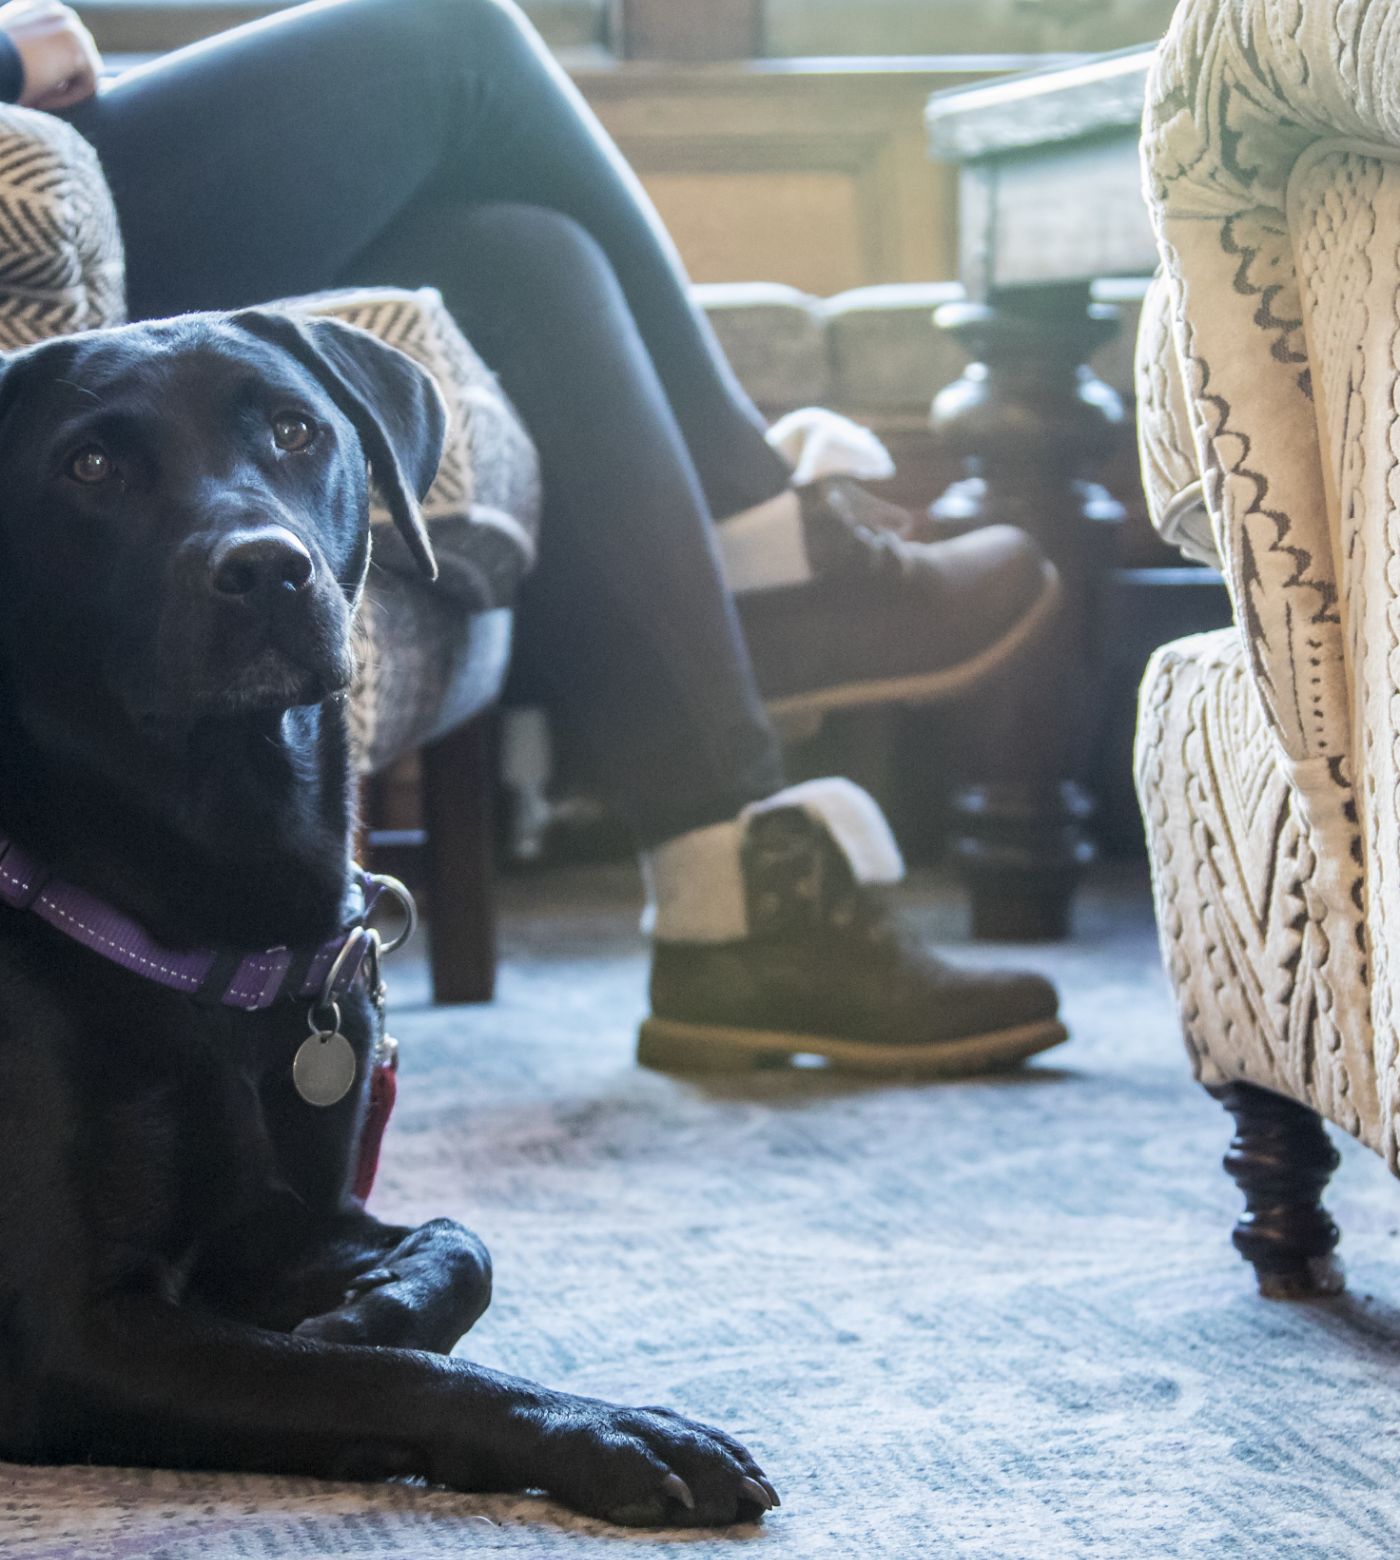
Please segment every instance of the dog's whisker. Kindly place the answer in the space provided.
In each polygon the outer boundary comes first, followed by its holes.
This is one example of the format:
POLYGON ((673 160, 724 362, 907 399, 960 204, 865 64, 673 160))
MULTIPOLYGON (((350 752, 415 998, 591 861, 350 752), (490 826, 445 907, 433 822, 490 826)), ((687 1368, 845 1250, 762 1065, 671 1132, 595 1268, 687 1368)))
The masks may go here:
POLYGON ((98 405, 105 405, 102 397, 90 388, 65 379, 57 379, 56 383, 88 397, 98 405))

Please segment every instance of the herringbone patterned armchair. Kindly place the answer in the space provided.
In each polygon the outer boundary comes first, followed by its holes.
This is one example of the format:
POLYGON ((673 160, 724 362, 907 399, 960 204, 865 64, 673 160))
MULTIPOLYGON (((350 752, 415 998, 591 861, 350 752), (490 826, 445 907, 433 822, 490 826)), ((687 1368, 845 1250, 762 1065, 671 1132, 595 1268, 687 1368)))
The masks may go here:
POLYGON ((1143 468, 1158 526, 1196 556, 1217 556, 1234 600, 1236 628, 1167 645, 1154 658, 1143 685, 1136 774, 1149 837, 1161 939, 1196 1074, 1234 1113, 1238 1131, 1226 1162, 1248 1199, 1234 1239, 1271 1295, 1339 1288, 1331 1254, 1338 1233, 1318 1201, 1336 1159, 1319 1118, 1339 1124, 1400 1169, 1400 284, 1400 7, 1387 0, 1184 0, 1156 59, 1145 120, 1142 157, 1163 266, 1138 344, 1143 468))

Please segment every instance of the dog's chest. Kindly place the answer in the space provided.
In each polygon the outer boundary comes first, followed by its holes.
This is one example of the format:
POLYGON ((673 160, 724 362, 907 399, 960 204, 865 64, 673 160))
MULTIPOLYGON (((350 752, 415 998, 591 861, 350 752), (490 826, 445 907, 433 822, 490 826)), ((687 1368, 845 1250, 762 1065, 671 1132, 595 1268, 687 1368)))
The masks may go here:
POLYGON ((73 1150, 83 1204, 79 1222, 95 1235, 94 1265, 108 1276, 149 1271, 169 1289, 221 1247, 284 1205, 311 1205, 333 1199, 344 1182, 356 1109, 353 1097, 334 1111, 322 1111, 298 1098, 292 1084, 292 1059, 306 1032, 306 1015, 298 1003, 257 1014, 198 1009, 178 998, 127 988, 125 1003, 100 1021, 90 1007, 88 1025, 68 1054, 66 1069, 77 1130, 73 1150))
POLYGON ((144 1248, 176 1258, 216 1229, 237 1221, 279 1177, 277 1150, 269 1129, 256 1080, 235 1066, 210 1065, 206 1056, 172 1076, 157 1077, 143 1071, 115 1081, 104 1099, 94 1103, 93 1166, 110 1166, 113 1172, 89 1183, 96 1203, 94 1225, 127 1249, 144 1248))
POLYGON ((90 1142, 83 1154, 84 1223, 97 1237, 93 1253, 97 1266, 108 1271, 158 1269, 174 1274, 187 1270, 212 1238, 249 1216, 279 1178, 277 1153, 254 1082, 234 1070, 209 1066, 201 1061, 164 1078, 142 1070, 110 1078, 100 1100, 90 1097, 90 1142))

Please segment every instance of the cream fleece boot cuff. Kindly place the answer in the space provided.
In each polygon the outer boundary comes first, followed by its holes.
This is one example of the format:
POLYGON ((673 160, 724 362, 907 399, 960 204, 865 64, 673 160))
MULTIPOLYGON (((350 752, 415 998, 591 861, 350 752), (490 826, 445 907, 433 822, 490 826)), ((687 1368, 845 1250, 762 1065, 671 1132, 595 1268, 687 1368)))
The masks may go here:
POLYGON ((793 465, 792 485, 799 488, 831 475, 847 475, 860 480, 882 480, 895 476, 895 463, 887 447, 870 429, 824 407, 805 407, 785 415, 767 431, 767 441, 793 465))
MULTIPOLYGON (((717 542, 724 580, 734 594, 807 584, 813 576, 805 545, 800 505, 792 487, 761 504, 723 519, 717 527, 717 542)), ((872 481, 894 475, 895 465, 887 449, 873 433, 849 419, 822 408, 810 407, 786 415, 767 432, 768 441, 793 465, 793 488, 802 487, 830 475, 843 474, 872 481)))
POLYGON ((905 873, 903 859, 880 807, 866 791, 842 778, 824 778, 792 786, 746 808, 736 819, 683 834, 642 855, 642 867, 647 893, 642 929, 660 941, 718 943, 740 940, 750 933, 741 853, 746 829, 751 818, 779 808, 798 806, 824 825, 846 858, 858 883, 886 884, 900 881, 905 873))

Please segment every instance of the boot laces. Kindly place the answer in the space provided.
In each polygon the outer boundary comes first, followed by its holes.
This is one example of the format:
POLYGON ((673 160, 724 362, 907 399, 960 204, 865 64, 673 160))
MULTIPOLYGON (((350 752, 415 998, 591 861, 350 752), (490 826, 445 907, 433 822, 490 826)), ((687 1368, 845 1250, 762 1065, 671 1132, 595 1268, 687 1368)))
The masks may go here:
POLYGON ((804 491, 804 515, 809 549, 817 573, 838 572, 846 576, 859 575, 875 580, 906 576, 916 564, 910 543, 900 534, 900 528, 907 528, 908 520, 904 512, 866 493, 848 479, 830 476, 804 491))

